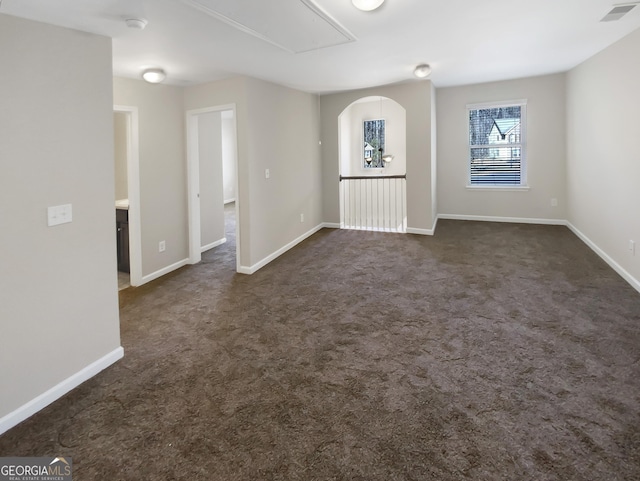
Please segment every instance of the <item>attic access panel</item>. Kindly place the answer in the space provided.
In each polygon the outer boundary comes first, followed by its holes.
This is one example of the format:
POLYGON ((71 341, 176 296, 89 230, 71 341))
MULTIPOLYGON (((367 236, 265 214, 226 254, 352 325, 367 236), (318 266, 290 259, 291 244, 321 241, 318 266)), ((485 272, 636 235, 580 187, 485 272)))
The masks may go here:
POLYGON ((354 41, 355 37, 312 0, 272 0, 266 1, 244 0, 181 0, 185 3, 239 30, 292 53, 300 53, 343 44, 354 41))

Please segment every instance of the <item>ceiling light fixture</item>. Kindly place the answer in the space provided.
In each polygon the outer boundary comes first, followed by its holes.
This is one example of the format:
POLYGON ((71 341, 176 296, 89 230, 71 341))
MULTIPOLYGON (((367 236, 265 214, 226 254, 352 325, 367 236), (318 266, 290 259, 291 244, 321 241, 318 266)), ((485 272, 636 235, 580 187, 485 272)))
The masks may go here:
POLYGON ((148 22, 146 19, 142 18, 128 18, 124 20, 127 26, 128 27, 134 29, 143 30, 146 26, 148 22))
POLYGON ((142 74, 142 78, 146 81, 150 83, 160 83, 166 78, 166 74, 163 69, 159 68, 150 68, 145 70, 144 70, 142 74))
POLYGON ((360 10, 365 11, 371 11, 376 9, 381 6, 384 0, 352 0, 353 5, 360 10))
POLYGON ((419 78, 425 78, 429 76, 431 72, 431 67, 427 64, 421 64, 417 66, 416 66, 414 70, 414 75, 419 78))

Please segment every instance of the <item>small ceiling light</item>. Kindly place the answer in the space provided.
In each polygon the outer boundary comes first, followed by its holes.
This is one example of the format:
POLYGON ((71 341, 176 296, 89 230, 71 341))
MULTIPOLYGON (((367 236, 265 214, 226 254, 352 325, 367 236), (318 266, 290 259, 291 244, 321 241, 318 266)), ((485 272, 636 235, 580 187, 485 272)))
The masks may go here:
POLYGON ((353 5, 357 8, 363 11, 371 11, 376 9, 381 6, 384 0, 352 0, 353 5))
POLYGON ((146 26, 148 22, 146 19, 142 18, 128 18, 124 20, 127 26, 128 27, 134 29, 143 30, 146 26))
POLYGON ((162 82, 165 78, 166 74, 163 69, 157 68, 151 68, 145 70, 142 74, 142 78, 146 81, 150 83, 158 83, 162 82))
POLYGON ((425 78, 429 76, 431 72, 431 67, 427 64, 421 64, 417 66, 416 66, 414 70, 414 75, 419 78, 425 78))

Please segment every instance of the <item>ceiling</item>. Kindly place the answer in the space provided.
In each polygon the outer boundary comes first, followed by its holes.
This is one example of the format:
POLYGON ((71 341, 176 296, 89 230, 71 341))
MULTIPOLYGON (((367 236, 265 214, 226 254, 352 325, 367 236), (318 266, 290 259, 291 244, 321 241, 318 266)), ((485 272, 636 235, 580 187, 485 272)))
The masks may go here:
POLYGON ((567 71, 634 30, 640 28, 640 5, 616 22, 599 21, 613 8, 615 0, 387 0, 377 11, 365 12, 356 9, 349 0, 0 0, 0 13, 8 14, 113 37, 113 75, 138 78, 145 67, 163 67, 167 73, 166 84, 192 85, 239 75, 251 76, 309 92, 326 93, 414 80, 411 72, 418 63, 429 63, 432 68, 431 80, 438 87, 486 82, 567 71), (145 30, 129 29, 123 20, 131 17, 143 17, 149 21, 145 30))

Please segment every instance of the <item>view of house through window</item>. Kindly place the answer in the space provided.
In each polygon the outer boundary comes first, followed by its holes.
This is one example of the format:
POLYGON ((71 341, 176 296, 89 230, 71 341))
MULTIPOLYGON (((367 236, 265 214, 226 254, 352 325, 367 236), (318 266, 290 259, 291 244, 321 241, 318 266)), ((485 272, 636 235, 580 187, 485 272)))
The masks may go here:
POLYGON ((517 186, 526 185, 524 154, 524 129, 526 104, 522 101, 514 104, 490 106, 469 106, 469 136, 470 154, 469 185, 476 186, 517 186))
POLYGON ((385 120, 381 119, 376 120, 365 120, 363 123, 363 137, 364 141, 363 146, 363 168, 385 168, 382 157, 384 153, 385 145, 385 120))

